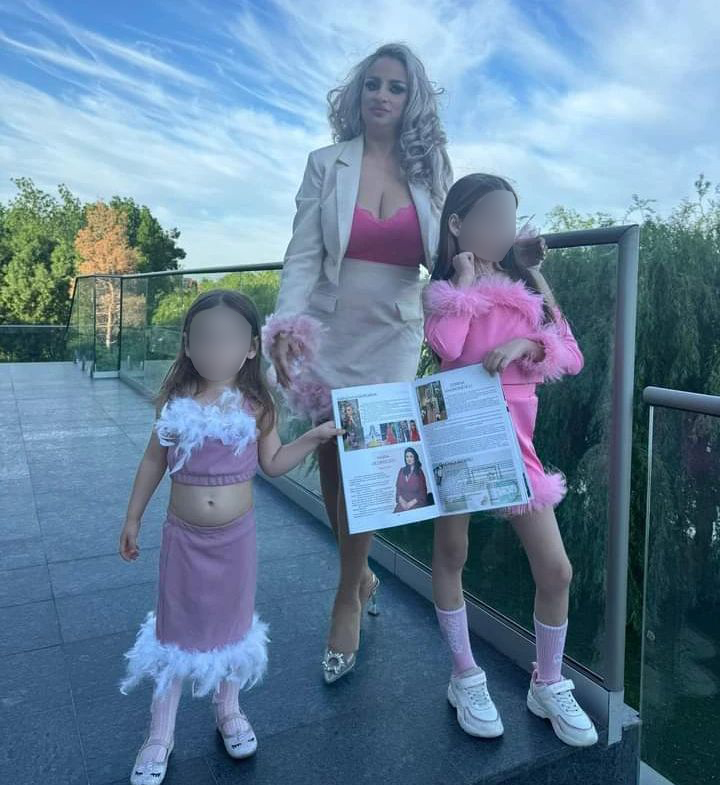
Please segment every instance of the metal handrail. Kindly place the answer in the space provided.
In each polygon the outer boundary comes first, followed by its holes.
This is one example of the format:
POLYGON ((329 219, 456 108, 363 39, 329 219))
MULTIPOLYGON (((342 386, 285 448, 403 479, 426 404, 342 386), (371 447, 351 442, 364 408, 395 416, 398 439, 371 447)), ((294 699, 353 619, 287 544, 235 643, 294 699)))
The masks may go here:
POLYGON ((107 278, 128 279, 147 278, 172 275, 192 275, 239 272, 257 272, 277 270, 282 270, 283 262, 268 262, 239 266, 235 265, 204 268, 196 268, 156 271, 141 273, 121 274, 103 273, 87 274, 75 276, 73 290, 65 330, 66 337, 69 329, 77 290, 77 282, 84 279, 107 278))
POLYGON ((648 386, 643 391, 643 401, 650 406, 675 409, 700 414, 715 416, 720 416, 720 395, 701 394, 667 388, 648 386))

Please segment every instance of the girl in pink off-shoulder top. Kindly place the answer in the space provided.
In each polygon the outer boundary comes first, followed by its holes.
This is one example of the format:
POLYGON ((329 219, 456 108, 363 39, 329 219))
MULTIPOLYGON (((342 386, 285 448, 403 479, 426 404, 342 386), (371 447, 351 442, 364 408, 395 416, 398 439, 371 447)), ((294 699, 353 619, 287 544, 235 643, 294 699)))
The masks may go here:
MULTIPOLYGON (((488 372, 499 375, 533 495, 529 504, 504 509, 528 556, 536 586, 534 616, 537 651, 526 703, 532 713, 550 720, 557 736, 571 746, 588 746, 597 742, 597 732, 591 720, 574 699, 572 681, 562 678, 561 669, 567 626, 568 597, 572 569, 564 548, 553 509, 567 492, 563 473, 545 471, 532 443, 537 412, 536 384, 581 372, 583 357, 569 325, 539 272, 518 266, 511 251, 515 236, 517 196, 505 179, 479 173, 462 178, 449 191, 441 219, 439 251, 431 282, 424 290, 425 338, 445 369, 482 363, 488 372)), ((498 736, 504 731, 500 716, 487 690, 485 672, 476 665, 470 646, 462 586, 462 570, 467 557, 469 515, 453 515, 436 520, 433 565, 433 589, 439 623, 453 654, 453 671, 447 696, 457 709, 458 722, 471 735, 498 736)))

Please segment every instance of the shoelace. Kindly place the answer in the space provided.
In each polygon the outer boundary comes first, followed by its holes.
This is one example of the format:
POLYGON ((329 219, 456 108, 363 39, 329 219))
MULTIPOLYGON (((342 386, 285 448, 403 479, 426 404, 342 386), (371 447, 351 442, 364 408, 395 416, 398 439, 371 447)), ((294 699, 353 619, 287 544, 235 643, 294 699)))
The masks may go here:
POLYGON ((580 713, 580 708, 575 699, 572 690, 568 689, 561 692, 555 693, 556 699, 562 711, 567 714, 576 714, 580 713))
POLYGON ((490 702, 490 698, 486 684, 478 684, 480 685, 475 685, 465 688, 473 707, 480 708, 484 708, 490 702))

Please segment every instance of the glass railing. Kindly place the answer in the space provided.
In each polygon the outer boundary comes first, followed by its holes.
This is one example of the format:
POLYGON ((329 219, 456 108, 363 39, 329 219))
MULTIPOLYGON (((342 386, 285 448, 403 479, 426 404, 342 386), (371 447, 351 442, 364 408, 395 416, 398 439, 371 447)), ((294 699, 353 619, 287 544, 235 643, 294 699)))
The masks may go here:
MULTIPOLYGON (((623 693, 626 576, 627 568, 627 492, 624 497, 610 477, 610 465, 629 468, 629 448, 624 437, 631 421, 637 227, 615 227, 611 229, 548 236, 552 251, 544 270, 584 350, 587 365, 580 376, 541 388, 537 448, 546 464, 560 468, 567 476, 570 494, 558 512, 559 524, 575 571, 567 654, 608 690, 623 693), (623 357, 614 357, 613 348, 619 334, 628 346, 623 357), (616 329, 617 315, 623 315, 625 334, 616 329), (607 628, 608 604, 613 608, 613 625, 607 628), (624 292, 625 302, 618 303, 617 291, 624 292), (618 378, 622 383, 622 394, 618 395, 618 378), (625 245, 618 257, 618 243, 625 245), (612 423, 622 420, 622 429, 612 423)), ((183 271, 122 277, 118 369, 121 378, 148 393, 155 394, 180 345, 181 322, 188 305, 200 290, 217 286, 239 288, 255 300, 263 320, 275 308, 281 265, 272 265, 262 269, 183 271)), ((463 580, 469 595, 492 612, 531 634, 534 584, 519 542, 507 522, 479 515, 471 529, 470 557, 463 580)), ((380 537, 427 570, 431 565, 432 523, 422 524, 383 530, 380 537)), ((305 490, 320 498, 319 478, 311 459, 289 476, 305 490)), ((281 412, 282 434, 287 439, 308 425, 281 412)), ((97 344, 115 336, 106 320, 94 328, 97 344)), ((420 367, 432 370, 426 354, 420 367)))
POLYGON ((717 749, 720 736, 720 396, 701 395, 647 387, 644 397, 649 409, 648 469, 643 637, 640 714, 642 719, 641 756, 644 762, 676 785, 720 784, 720 756, 717 749))
POLYGON ((70 315, 67 327, 66 342, 68 355, 77 362, 81 364, 84 369, 92 370, 94 364, 96 351, 96 329, 95 322, 96 284, 94 276, 76 277, 70 315))
MULTIPOLYGON (((612 364, 617 252, 611 245, 551 251, 543 270, 585 353, 585 366, 581 375, 538 387, 539 413, 536 429, 536 447, 545 465, 564 471, 569 489, 566 499, 557 509, 558 521, 574 572, 566 654, 600 676, 604 675, 605 574, 609 484, 607 450, 611 416, 611 385, 606 383, 612 364)), ((471 525, 469 558, 462 578, 467 594, 529 630, 533 629, 532 617, 534 582, 518 538, 508 523, 488 514, 476 514, 471 525)), ((386 529, 382 535, 427 566, 431 561, 433 523, 386 529)))

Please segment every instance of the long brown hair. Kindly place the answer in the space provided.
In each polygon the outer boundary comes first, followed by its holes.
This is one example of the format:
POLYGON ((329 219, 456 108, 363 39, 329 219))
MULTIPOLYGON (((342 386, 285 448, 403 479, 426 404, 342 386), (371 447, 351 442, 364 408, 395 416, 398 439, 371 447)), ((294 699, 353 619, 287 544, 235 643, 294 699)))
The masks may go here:
POLYGON ((261 361, 262 353, 260 325, 260 318, 256 307, 251 299, 239 291, 228 289, 214 289, 202 293, 191 304, 185 316, 182 329, 182 341, 176 358, 165 377, 155 401, 158 410, 170 399, 181 396, 196 395, 202 389, 202 380, 185 351, 191 325, 195 316, 202 311, 222 305, 232 309, 244 317, 250 325, 252 338, 256 341, 256 356, 247 359, 235 379, 235 387, 260 408, 258 421, 263 423, 261 430, 266 431, 275 423, 275 409, 272 398, 262 373, 261 361))
MULTIPOLYGON (((454 271, 452 260, 460 251, 458 240, 449 230, 449 217, 455 213, 462 221, 478 200, 489 192, 497 190, 506 190, 512 193, 517 205, 518 199, 516 192, 508 181, 499 176, 481 173, 474 173, 461 178, 455 182, 448 192, 441 216, 437 258, 433 267, 432 280, 448 280, 452 278, 454 271)), ((553 321, 554 316, 546 295, 540 288, 533 272, 517 263, 512 247, 498 266, 512 280, 521 280, 532 291, 542 296, 544 305, 544 318, 546 322, 553 321)))

